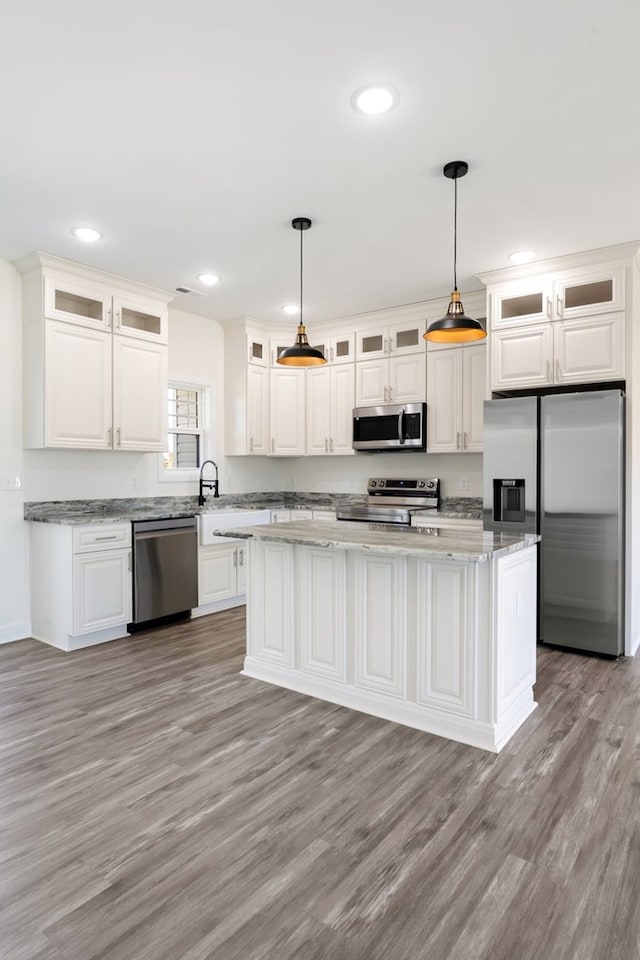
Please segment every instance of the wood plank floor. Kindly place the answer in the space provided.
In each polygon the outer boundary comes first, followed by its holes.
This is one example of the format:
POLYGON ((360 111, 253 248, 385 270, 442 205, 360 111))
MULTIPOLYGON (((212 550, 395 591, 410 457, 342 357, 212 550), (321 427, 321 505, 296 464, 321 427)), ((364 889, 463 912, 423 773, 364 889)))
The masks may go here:
POLYGON ((30 640, 0 647, 0 955, 5 960, 409 960, 639 960, 640 951, 640 660, 610 661, 545 649, 539 651, 538 709, 499 757, 238 676, 244 645, 244 609, 240 608, 68 655, 30 640))

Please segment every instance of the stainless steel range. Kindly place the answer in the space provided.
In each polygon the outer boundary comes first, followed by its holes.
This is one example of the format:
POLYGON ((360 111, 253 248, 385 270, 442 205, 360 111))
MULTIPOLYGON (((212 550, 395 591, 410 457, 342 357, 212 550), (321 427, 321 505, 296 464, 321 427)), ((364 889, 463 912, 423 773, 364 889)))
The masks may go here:
POLYGON ((412 513, 429 509, 437 509, 440 501, 440 482, 438 478, 415 479, 387 479, 371 478, 367 484, 368 500, 366 504, 346 504, 337 508, 335 517, 340 520, 351 520, 410 525, 412 513))

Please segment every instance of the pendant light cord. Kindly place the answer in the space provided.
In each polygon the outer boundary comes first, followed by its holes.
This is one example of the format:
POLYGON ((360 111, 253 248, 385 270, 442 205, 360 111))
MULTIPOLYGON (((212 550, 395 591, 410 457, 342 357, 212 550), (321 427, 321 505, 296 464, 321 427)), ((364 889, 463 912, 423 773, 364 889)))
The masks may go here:
POLYGON ((300 230, 300 309, 299 324, 303 325, 303 236, 304 230, 300 230))
POLYGON ((457 291, 457 176, 454 179, 454 290, 457 291))

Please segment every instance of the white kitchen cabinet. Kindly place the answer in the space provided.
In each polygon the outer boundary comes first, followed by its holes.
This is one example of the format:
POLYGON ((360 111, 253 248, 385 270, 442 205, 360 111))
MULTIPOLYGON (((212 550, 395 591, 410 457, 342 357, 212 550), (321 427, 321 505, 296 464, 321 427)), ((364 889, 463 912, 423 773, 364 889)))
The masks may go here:
POLYGON ((354 364, 340 364, 308 368, 306 375, 306 455, 350 455, 354 453, 352 445, 352 411, 355 400, 355 375, 354 364))
POLYGON ((113 428, 112 443, 114 449, 130 450, 161 451, 165 449, 167 433, 166 424, 166 405, 168 372, 167 367, 168 361, 167 350, 164 345, 114 334, 113 341, 113 428))
POLYGON ((333 521, 336 519, 336 515, 335 510, 327 509, 313 509, 312 514, 312 519, 319 521, 333 521))
POLYGON ((408 321, 392 323, 369 330, 363 330, 356 333, 356 361, 371 360, 392 355, 398 355, 420 353, 424 354, 426 350, 426 343, 423 337, 425 326, 424 321, 406 320, 408 321))
POLYGON ((350 633, 353 637, 355 657, 354 670, 354 683, 358 687, 403 698, 406 694, 407 682, 405 606, 403 602, 406 589, 407 558, 372 556, 362 553, 353 553, 350 558, 353 605, 353 618, 350 633))
POLYGON ((32 633, 35 638, 67 651, 128 635, 126 626, 131 620, 131 527, 130 523, 75 526, 32 522, 30 528, 31 600, 32 633))
POLYGON ((473 717, 476 711, 475 694, 475 678, 477 674, 474 631, 469 620, 474 615, 472 571, 467 563, 436 563, 417 560, 418 587, 416 599, 417 649, 417 682, 416 699, 419 704, 449 711, 454 715, 473 717), (448 638, 446 643, 441 642, 443 637, 448 638))
POLYGON ((307 674, 345 683, 347 676, 348 607, 346 585, 346 573, 347 555, 345 551, 333 551, 322 548, 310 548, 297 552, 295 570, 296 596, 299 612, 301 637, 300 648, 300 669, 307 674))
POLYGON ((45 255, 34 255, 17 264, 23 272, 23 401, 24 445, 29 448, 122 449, 162 452, 166 444, 167 334, 167 294, 45 255))
POLYGON ((338 364, 353 363, 355 356, 355 334, 351 333, 328 334, 322 339, 313 342, 313 346, 321 351, 330 365, 338 364))
POLYGON ((459 346, 428 352, 427 367, 427 451, 432 453, 459 452, 482 452, 483 403, 487 396, 486 353, 485 344, 459 346))
POLYGON ((305 414, 306 372, 305 368, 294 368, 281 367, 271 369, 269 377, 270 387, 270 443, 269 454, 276 456, 303 456, 306 451, 305 435, 306 419, 305 414))
POLYGON ((294 661, 294 591, 290 590, 294 579, 293 551, 285 544, 259 541, 251 541, 250 551, 252 568, 250 588, 250 605, 248 609, 247 636, 247 652, 249 656, 273 665, 293 667, 294 661))
POLYGON ((378 405, 389 403, 424 402, 426 397, 426 353, 420 353, 363 361, 355 364, 355 407, 378 405))
POLYGON ((250 330, 247 334, 247 363, 254 364, 260 366, 268 366, 268 341, 266 335, 262 335, 250 330))
POLYGON ((236 541, 227 543, 200 547, 198 559, 199 581, 198 603, 200 608, 206 604, 215 603, 232 598, 243 598, 246 593, 246 550, 244 544, 238 545, 236 541))
POLYGON ((42 313, 47 318, 110 331, 137 338, 166 344, 168 340, 168 313, 167 304, 170 297, 159 292, 142 293, 127 281, 105 275, 98 275, 96 271, 81 268, 85 276, 77 274, 80 265, 74 264, 65 269, 65 261, 56 261, 55 266, 47 266, 52 258, 47 258, 42 267, 41 280, 44 292, 42 313), (67 268, 75 271, 67 273, 67 268))
POLYGON ((267 455, 269 451, 269 388, 268 339, 256 331, 239 326, 225 328, 224 418, 225 422, 224 439, 226 455, 267 455))
POLYGON ((625 378, 624 333, 624 313, 614 313, 601 316, 591 316, 587 318, 496 330, 491 337, 492 390, 554 385, 568 383, 585 383, 621 379, 625 378))
POLYGON ((618 263, 575 268, 535 277, 529 277, 490 285, 489 290, 492 329, 580 318, 624 310, 624 266, 618 263))

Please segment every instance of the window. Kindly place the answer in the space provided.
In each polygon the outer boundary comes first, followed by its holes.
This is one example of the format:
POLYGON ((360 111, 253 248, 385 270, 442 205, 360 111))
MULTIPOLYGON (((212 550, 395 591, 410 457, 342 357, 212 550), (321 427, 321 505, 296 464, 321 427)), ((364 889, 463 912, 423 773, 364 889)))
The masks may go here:
POLYGON ((205 455, 205 446, 206 404, 207 392, 206 388, 189 384, 170 383, 168 387, 168 431, 166 451, 162 454, 161 471, 162 479, 186 480, 195 477, 205 455))

